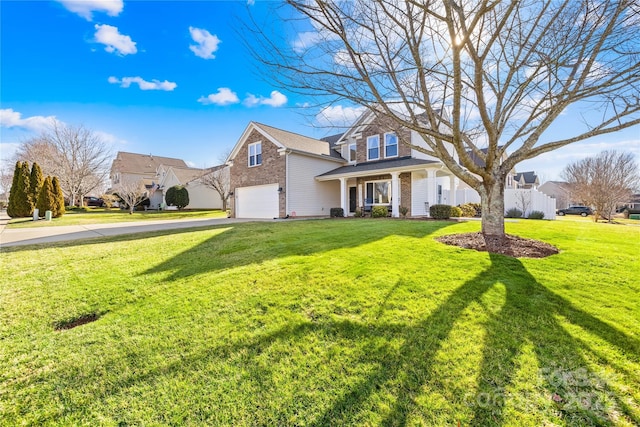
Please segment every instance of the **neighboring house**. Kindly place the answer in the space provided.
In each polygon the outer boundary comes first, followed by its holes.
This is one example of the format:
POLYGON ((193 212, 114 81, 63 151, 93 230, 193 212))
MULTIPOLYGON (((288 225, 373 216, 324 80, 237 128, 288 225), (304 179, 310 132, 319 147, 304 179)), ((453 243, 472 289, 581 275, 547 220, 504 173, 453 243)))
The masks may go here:
POLYGON ((567 208, 573 204, 570 193, 570 188, 568 182, 556 181, 547 181, 537 188, 539 191, 556 200, 556 209, 563 209, 567 208))
POLYGON ((151 195, 151 203, 150 207, 153 209, 167 205, 165 198, 166 191, 170 188, 177 185, 181 185, 188 189, 189 196, 189 204, 184 208, 189 209, 222 209, 222 203, 218 193, 213 189, 202 184, 199 179, 204 174, 208 173, 208 169, 160 165, 157 170, 156 179, 157 185, 151 195))
POLYGON ((142 180, 145 186, 150 189, 159 182, 156 177, 158 168, 162 165, 168 167, 188 168, 187 164, 182 160, 173 158, 142 154, 123 152, 118 152, 112 164, 110 176, 111 182, 111 187, 110 192, 117 192, 118 187, 123 183, 137 182, 142 180))
POLYGON ((640 211, 640 194, 632 194, 628 202, 622 204, 621 209, 622 210, 624 209, 622 208, 627 208, 632 211, 640 211))
POLYGON ((320 174, 333 170, 347 162, 326 142, 307 137, 251 121, 229 155, 227 163, 230 167, 230 176, 232 195, 230 199, 230 208, 236 218, 273 218, 291 216, 328 216, 332 207, 340 206, 340 188, 337 182, 322 182, 315 179, 320 174))
POLYGON ((513 178, 514 184, 514 188, 521 189, 537 189, 540 183, 537 175, 532 171, 516 173, 513 178))

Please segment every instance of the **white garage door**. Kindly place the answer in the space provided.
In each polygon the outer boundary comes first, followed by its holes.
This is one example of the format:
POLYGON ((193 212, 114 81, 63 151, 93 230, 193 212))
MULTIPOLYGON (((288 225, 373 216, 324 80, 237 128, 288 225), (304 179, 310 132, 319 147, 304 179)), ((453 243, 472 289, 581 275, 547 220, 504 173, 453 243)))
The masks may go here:
POLYGON ((279 201, 278 184, 269 184, 256 186, 236 188, 236 218, 275 218, 279 217, 279 201))

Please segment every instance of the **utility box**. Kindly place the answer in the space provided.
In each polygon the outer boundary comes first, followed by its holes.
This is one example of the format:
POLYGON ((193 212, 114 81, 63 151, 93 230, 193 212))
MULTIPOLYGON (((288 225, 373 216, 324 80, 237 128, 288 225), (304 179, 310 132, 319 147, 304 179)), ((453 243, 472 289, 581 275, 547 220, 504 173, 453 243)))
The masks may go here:
POLYGON ((33 214, 33 221, 38 221, 39 219, 39 209, 35 208, 37 209, 34 209, 33 214))
POLYGON ((51 221, 52 219, 52 211, 48 210, 45 213, 45 220, 47 221, 51 221))

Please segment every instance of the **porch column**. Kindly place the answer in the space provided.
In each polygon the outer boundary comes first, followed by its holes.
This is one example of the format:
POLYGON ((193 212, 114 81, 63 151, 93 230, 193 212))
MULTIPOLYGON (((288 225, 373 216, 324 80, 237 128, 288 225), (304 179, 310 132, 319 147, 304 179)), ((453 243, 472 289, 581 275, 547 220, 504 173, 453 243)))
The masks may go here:
POLYGON ((427 213, 429 216, 429 208, 437 203, 437 186, 436 171, 430 168, 427 172, 427 200, 428 202, 427 213))
POLYGON ((449 183, 450 188, 449 195, 449 205, 454 206, 458 205, 457 204, 456 195, 456 191, 458 179, 453 175, 451 175, 449 179, 450 179, 450 185, 449 183))
POLYGON ((340 184, 340 206, 343 210, 345 216, 349 215, 348 214, 348 208, 346 200, 347 198, 347 179, 343 177, 339 178, 340 184))
POLYGON ((391 172, 391 194, 392 198, 391 202, 392 208, 392 217, 399 217, 399 207, 400 193, 399 176, 399 172, 391 172))

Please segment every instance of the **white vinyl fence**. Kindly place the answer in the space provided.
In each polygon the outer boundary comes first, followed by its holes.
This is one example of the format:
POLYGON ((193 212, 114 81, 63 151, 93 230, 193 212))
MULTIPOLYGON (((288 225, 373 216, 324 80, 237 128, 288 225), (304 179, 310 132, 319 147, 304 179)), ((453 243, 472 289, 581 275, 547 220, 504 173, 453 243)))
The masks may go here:
POLYGON ((505 211, 512 208, 516 208, 523 211, 525 219, 533 211, 540 211, 544 213, 544 219, 555 219, 556 215, 556 200, 535 189, 505 189, 505 211))
MULTIPOLYGON (((513 207, 523 211, 525 219, 533 211, 540 211, 544 213, 544 219, 555 219, 556 215, 556 200, 535 189, 505 189, 505 212, 513 207)), ((474 189, 462 189, 456 191, 456 204, 473 203, 480 203, 480 196, 474 189)))

